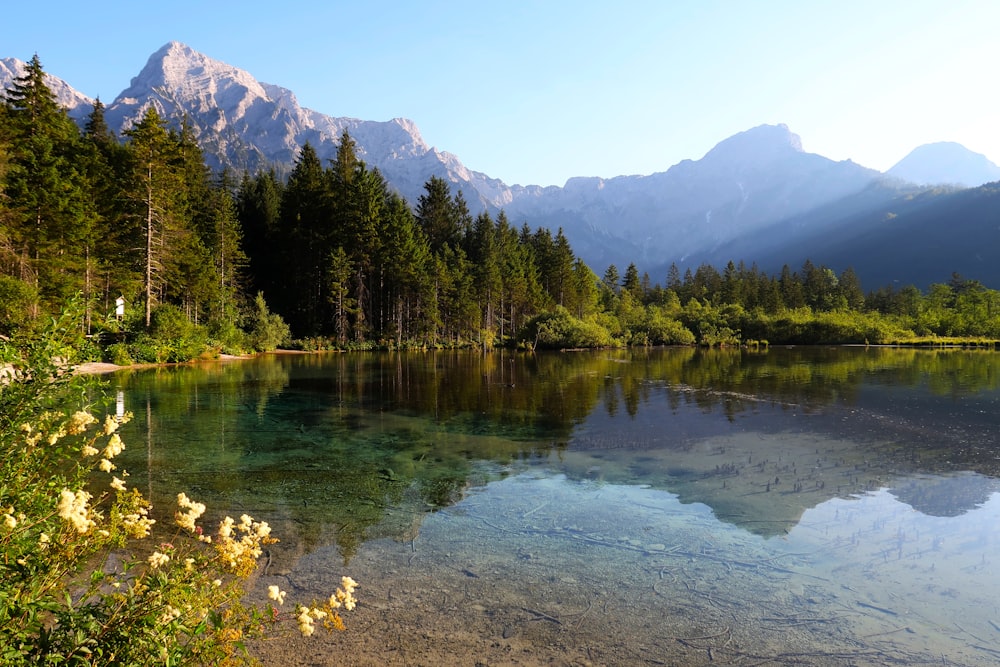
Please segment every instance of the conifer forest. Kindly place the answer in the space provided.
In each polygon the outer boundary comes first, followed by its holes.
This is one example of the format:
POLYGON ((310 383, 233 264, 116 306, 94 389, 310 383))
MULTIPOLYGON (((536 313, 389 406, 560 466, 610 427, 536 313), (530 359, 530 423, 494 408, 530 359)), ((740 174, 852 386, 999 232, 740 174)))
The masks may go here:
POLYGON ((724 266, 672 267, 666 276, 641 275, 636 267, 589 267, 575 255, 562 229, 532 228, 530 220, 509 220, 503 211, 470 213, 470 204, 443 179, 431 177, 417 203, 404 201, 378 171, 365 165, 350 135, 342 134, 336 158, 324 165, 309 144, 302 145, 287 179, 273 169, 254 173, 211 172, 185 119, 161 117, 154 106, 119 137, 109 129, 99 100, 81 128, 55 100, 37 55, 5 94, 0 109, 0 335, 28 334, 70 305, 80 311, 81 348, 115 363, 188 360, 209 351, 239 353, 291 345, 306 349, 386 349, 518 345, 529 348, 680 344, 717 345, 784 343, 891 343, 944 338, 1000 339, 1000 293, 954 273, 925 292, 913 287, 878 287, 866 293, 851 268, 802 265, 771 275, 741 261, 724 266))

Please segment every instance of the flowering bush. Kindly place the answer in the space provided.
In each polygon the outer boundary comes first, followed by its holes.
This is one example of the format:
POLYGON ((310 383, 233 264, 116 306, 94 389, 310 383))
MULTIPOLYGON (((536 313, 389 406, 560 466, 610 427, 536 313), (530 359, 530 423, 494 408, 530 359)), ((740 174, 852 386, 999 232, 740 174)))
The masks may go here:
MULTIPOLYGON (((7 370, 0 382, 0 665, 61 665, 236 664, 252 661, 243 647, 244 639, 261 634, 283 620, 296 623, 302 635, 312 635, 317 620, 329 628, 344 628, 338 609, 353 609, 355 582, 348 577, 323 606, 297 606, 295 614, 282 614, 272 605, 263 610, 242 604, 243 581, 255 570, 264 545, 275 542, 268 525, 244 514, 238 522, 227 516, 212 535, 196 523, 207 507, 179 492, 171 526, 156 526, 148 500, 127 485, 128 474, 114 463, 124 446, 118 431, 121 421, 110 416, 99 422, 88 409, 65 409, 69 405, 85 405, 84 379, 75 378, 53 361, 59 348, 57 330, 22 346, 0 341, 0 367, 7 370)), ((269 598, 280 606, 285 593, 272 585, 269 598)))

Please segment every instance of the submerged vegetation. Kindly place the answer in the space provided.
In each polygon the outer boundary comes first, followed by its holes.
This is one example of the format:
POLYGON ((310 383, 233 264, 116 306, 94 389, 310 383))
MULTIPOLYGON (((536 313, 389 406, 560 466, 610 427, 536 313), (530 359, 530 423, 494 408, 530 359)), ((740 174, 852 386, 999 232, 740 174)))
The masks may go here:
POLYGON ((564 233, 511 222, 503 211, 472 214, 461 190, 453 193, 447 181, 432 176, 414 208, 402 200, 379 173, 360 160, 354 141, 345 131, 335 159, 325 166, 309 144, 303 146, 286 182, 270 170, 254 174, 211 173, 189 125, 161 117, 153 106, 120 138, 107 127, 99 101, 81 131, 57 104, 36 56, 6 92, 0 118, 0 335, 37 329, 77 294, 86 308, 81 330, 93 344, 82 347, 87 357, 120 363, 184 361, 202 356, 274 349, 295 340, 301 349, 382 349, 519 346, 532 349, 648 345, 732 346, 742 344, 939 342, 942 338, 1000 340, 1000 293, 957 275, 923 293, 914 287, 882 288, 866 294, 850 267, 840 272, 810 263, 772 275, 731 261, 721 272, 708 264, 682 272, 674 266, 660 283, 635 268, 607 267, 601 278, 575 255, 564 233))

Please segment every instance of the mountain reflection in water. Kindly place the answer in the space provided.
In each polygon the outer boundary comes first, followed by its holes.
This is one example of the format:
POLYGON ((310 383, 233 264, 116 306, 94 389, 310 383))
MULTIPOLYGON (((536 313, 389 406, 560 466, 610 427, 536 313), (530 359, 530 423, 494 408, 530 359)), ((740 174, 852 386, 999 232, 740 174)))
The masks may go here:
MULTIPOLYGON (((651 649, 649 655, 628 654, 612 637, 597 641, 585 618, 571 626, 574 640, 588 645, 592 661, 622 664, 662 661, 702 662, 722 656, 814 664, 943 661, 955 664, 991 664, 1000 654, 1000 613, 970 613, 997 585, 990 558, 997 555, 989 521, 997 504, 998 448, 996 422, 1000 356, 983 351, 840 348, 784 348, 764 351, 672 349, 540 354, 449 352, 390 354, 273 355, 242 362, 119 373, 111 378, 137 417, 125 429, 125 463, 134 485, 148 492, 167 521, 178 490, 208 504, 216 515, 246 512, 270 522, 283 541, 274 550, 272 572, 322 596, 323 574, 354 567, 353 577, 378 588, 448 581, 455 571, 472 573, 484 599, 468 603, 492 621, 477 632, 537 646, 547 638, 526 639, 524 609, 539 611, 548 631, 568 633, 569 620, 537 609, 530 599, 508 599, 491 588, 500 579, 551 567, 572 581, 550 584, 582 608, 595 604, 585 591, 599 563, 616 566, 617 590, 630 591, 641 577, 653 577, 654 601, 642 609, 671 624, 666 634, 635 610, 615 617, 651 649), (735 612, 748 596, 768 608, 735 612), (790 633, 805 649, 788 652, 790 633), (705 626, 729 629, 709 639, 705 626), (952 625, 964 617, 960 642, 952 625)), ((436 615, 424 607, 414 629, 436 615)), ((470 575, 450 583, 468 592, 470 575)), ((466 631, 478 623, 463 615, 466 631)))

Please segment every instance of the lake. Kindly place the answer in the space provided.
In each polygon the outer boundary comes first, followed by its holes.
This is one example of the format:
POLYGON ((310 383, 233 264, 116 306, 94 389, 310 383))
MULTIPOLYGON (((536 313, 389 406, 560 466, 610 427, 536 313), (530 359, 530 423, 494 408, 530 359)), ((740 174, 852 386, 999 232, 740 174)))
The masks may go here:
POLYGON ((124 428, 124 466, 168 523, 179 490, 210 507, 206 523, 243 512, 270 523, 278 537, 251 583, 251 598, 262 602, 268 585, 277 584, 298 602, 326 598, 346 574, 360 582, 358 609, 346 615, 347 632, 301 639, 290 622, 288 636, 252 646, 267 664, 489 664, 993 665, 1000 661, 1000 387, 1000 355, 986 351, 785 347, 766 350, 646 349, 535 354, 456 352, 269 355, 246 361, 124 372, 109 376, 111 393, 136 418, 124 428))

